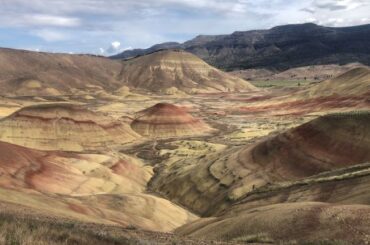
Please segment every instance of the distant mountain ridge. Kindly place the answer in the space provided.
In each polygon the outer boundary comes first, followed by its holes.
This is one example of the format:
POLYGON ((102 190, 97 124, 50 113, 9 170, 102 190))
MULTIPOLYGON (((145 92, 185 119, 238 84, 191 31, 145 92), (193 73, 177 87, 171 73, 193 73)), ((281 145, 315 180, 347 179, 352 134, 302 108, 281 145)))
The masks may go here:
POLYGON ((114 59, 128 59, 134 57, 143 55, 164 49, 182 49, 187 51, 196 55, 215 67, 226 70, 235 70, 255 68, 265 68, 279 70, 284 70, 295 67, 312 65, 331 64, 345 64, 355 62, 359 62, 370 66, 370 24, 366 25, 349 27, 325 27, 310 23, 305 24, 300 24, 279 26, 266 30, 256 30, 235 32, 229 35, 202 35, 198 36, 193 39, 183 43, 170 42, 155 45, 147 49, 140 49, 128 50, 111 57, 114 59))

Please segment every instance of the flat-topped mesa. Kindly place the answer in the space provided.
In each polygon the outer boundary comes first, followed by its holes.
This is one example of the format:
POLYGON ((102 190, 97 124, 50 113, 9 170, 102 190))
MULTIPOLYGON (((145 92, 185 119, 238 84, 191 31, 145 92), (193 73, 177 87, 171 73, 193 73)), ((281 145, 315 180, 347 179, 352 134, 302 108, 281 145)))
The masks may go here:
POLYGON ((78 105, 68 104, 45 104, 22 108, 6 118, 0 120, 0 140, 11 143, 31 148, 42 150, 53 150, 74 151, 78 152, 87 150, 94 151, 106 149, 130 142, 140 137, 127 125, 121 122, 113 121, 113 119, 104 115, 90 111, 78 105))
POLYGON ((213 130, 207 124, 200 119, 195 118, 191 115, 184 109, 174 105, 166 103, 160 103, 149 108, 144 110, 137 113, 137 118, 131 123, 131 127, 138 133, 143 136, 156 137, 171 137, 191 135, 195 135, 204 134, 213 130))
POLYGON ((137 90, 158 93, 170 93, 174 88, 181 92, 190 93, 209 93, 235 91, 257 91, 258 89, 246 81, 219 70, 209 65, 195 55, 182 51, 175 51, 164 50, 124 61, 120 79, 124 84, 137 90))

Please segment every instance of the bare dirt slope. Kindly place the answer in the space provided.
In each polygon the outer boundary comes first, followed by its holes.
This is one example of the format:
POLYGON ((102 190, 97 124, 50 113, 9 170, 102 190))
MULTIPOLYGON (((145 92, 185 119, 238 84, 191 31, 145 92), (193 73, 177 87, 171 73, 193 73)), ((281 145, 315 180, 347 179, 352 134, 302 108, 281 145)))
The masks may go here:
POLYGON ((205 92, 240 91, 252 91, 259 90, 243 79, 236 77, 221 71, 209 65, 199 58, 192 54, 182 51, 159 51, 151 54, 128 60, 123 62, 123 68, 120 75, 120 79, 128 86, 141 90, 153 92, 158 92, 166 94, 176 93, 177 90, 188 93, 205 92))
POLYGON ((157 138, 171 137, 175 137, 189 135, 199 135, 204 134, 213 130, 207 124, 200 119, 195 118, 184 109, 172 104, 164 103, 160 103, 137 113, 136 119, 131 123, 131 127, 138 133, 141 135, 146 136, 157 138))
POLYGON ((72 104, 61 103, 57 104, 43 104, 23 108, 15 112, 9 116, 0 120, 0 140, 32 148, 44 150, 56 150, 73 151, 96 150, 107 149, 130 142, 140 137, 127 124, 117 121, 100 113, 96 113, 83 108, 82 106, 72 104))
POLYGON ((138 228, 159 231, 169 231, 196 218, 196 216, 167 200, 145 193, 147 183, 153 174, 152 169, 136 159, 125 155, 78 154, 54 151, 50 152, 34 150, 6 143, 0 141, 0 200, 16 204, 21 204, 31 208, 35 208, 46 214, 57 214, 73 218, 77 220, 125 226, 133 226, 138 228))
POLYGON ((256 81, 303 81, 305 80, 313 82, 318 82, 330 79, 338 76, 354 68, 361 67, 365 67, 367 66, 357 63, 351 63, 353 64, 341 65, 337 65, 333 64, 327 65, 316 65, 293 68, 283 71, 277 71, 265 69, 254 69, 240 70, 229 72, 232 74, 240 77, 247 80, 256 81))
POLYGON ((287 181, 293 181, 314 175, 318 173, 365 162, 370 160, 370 142, 369 113, 349 114, 351 113, 322 117, 285 132, 245 147, 234 147, 213 153, 175 161, 170 160, 158 168, 161 170, 151 183, 151 188, 173 200, 184 205, 198 213, 205 215, 211 215, 225 208, 257 188, 275 183, 287 181))
POLYGON ((115 61, 102 57, 97 57, 86 55, 52 54, 9 49, 0 49, 0 76, 1 94, 9 96, 12 95, 22 96, 39 95, 56 95, 76 93, 87 93, 90 91, 103 90, 112 91, 120 87, 120 84, 116 77, 120 72, 121 66, 120 62, 115 61))
POLYGON ((370 69, 365 67, 358 67, 360 68, 355 68, 348 71, 341 75, 331 79, 325 81, 309 89, 306 93, 308 93, 309 97, 334 96, 359 96, 362 94, 370 94, 370 69))
POLYGON ((278 94, 271 93, 265 100, 252 101, 239 109, 244 113, 263 113, 268 112, 271 114, 301 114, 301 115, 313 112, 326 112, 334 110, 339 110, 347 108, 366 109, 370 108, 370 102, 369 98, 370 92, 370 69, 365 67, 359 67, 350 70, 336 77, 296 90, 288 90, 278 94))
POLYGON ((150 92, 161 93, 179 96, 184 93, 250 90, 258 90, 254 86, 242 79, 223 72, 209 65, 197 57, 189 53, 183 52, 168 51, 158 52, 129 61, 123 62, 102 57, 87 55, 56 54, 7 49, 0 49, 0 84, 2 88, 0 94, 8 96, 51 96, 105 93, 121 96, 123 87, 127 87, 140 92, 150 92))

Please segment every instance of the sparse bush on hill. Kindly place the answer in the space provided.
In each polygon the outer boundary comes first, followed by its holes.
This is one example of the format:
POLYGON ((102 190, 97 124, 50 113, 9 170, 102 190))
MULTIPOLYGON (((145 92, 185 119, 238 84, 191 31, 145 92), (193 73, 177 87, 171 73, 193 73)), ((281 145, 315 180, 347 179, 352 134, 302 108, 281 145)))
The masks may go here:
POLYGON ((243 235, 233 239, 232 241, 236 242, 249 243, 265 243, 263 244, 270 243, 274 243, 274 240, 270 238, 267 234, 263 233, 256 233, 258 234, 247 235, 243 235))
POLYGON ((339 112, 328 114, 323 117, 334 118, 352 117, 351 118, 357 117, 370 116, 370 111, 366 110, 357 110, 357 111, 339 112))

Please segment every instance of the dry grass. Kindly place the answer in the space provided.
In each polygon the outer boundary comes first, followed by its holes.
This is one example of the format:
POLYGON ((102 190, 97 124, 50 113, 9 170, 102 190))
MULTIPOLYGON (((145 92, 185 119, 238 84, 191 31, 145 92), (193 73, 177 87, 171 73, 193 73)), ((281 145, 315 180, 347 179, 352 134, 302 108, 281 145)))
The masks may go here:
POLYGON ((31 244, 45 245, 74 244, 146 244, 139 240, 126 238, 121 236, 101 231, 98 229, 95 230, 91 229, 84 229, 77 223, 71 222, 45 221, 34 219, 19 218, 9 214, 0 213, 0 244, 12 245, 31 244))
POLYGON ((8 203, 0 202, 0 245, 90 245, 94 244, 103 245, 151 245, 160 244, 183 245, 187 244, 192 245, 201 245, 212 244, 221 245, 229 243, 219 241, 206 241, 175 235, 171 233, 157 232, 147 231, 139 229, 132 225, 124 228, 116 225, 107 225, 80 221, 62 216, 55 216, 51 214, 45 214, 36 209, 32 209, 19 205, 15 205, 8 203))

